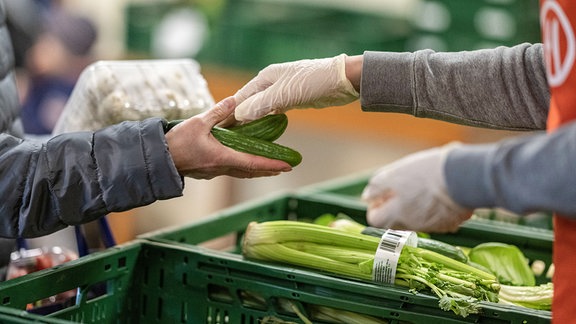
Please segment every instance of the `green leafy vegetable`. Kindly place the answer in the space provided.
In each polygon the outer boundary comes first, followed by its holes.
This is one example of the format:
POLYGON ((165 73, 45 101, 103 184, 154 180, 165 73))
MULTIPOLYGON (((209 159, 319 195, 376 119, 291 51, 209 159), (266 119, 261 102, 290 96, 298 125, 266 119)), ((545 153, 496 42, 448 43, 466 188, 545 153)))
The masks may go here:
POLYGON ((526 258, 522 252, 517 246, 513 245, 496 242, 486 242, 478 245, 471 249, 468 256, 471 261, 485 267, 498 277, 498 281, 502 284, 516 286, 535 286, 535 278, 526 258))

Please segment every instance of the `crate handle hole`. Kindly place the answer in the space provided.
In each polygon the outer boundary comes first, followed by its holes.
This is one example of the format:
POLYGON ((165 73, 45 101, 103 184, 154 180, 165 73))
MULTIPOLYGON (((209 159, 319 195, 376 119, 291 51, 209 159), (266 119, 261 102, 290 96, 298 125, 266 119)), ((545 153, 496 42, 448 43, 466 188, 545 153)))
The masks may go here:
POLYGON ((8 305, 10 302, 10 298, 8 295, 6 298, 5 296, 2 300, 2 304, 4 305, 8 305))
POLYGON ((234 297, 233 296, 228 288, 224 286, 216 285, 210 284, 212 285, 208 285, 208 297, 210 300, 228 303, 232 303, 234 301, 234 297))
POLYGON ((245 290, 240 290, 236 293, 238 293, 238 297, 244 307, 260 310, 264 311, 268 309, 268 305, 267 302, 266 297, 257 292, 253 291, 245 290))
POLYGON ((76 295, 79 289, 73 289, 41 298, 32 302, 27 305, 27 312, 34 314, 44 315, 48 315, 58 311, 76 306, 76 295))
POLYGON ((118 268, 120 269, 125 268, 127 264, 126 257, 122 257, 118 259, 118 268))

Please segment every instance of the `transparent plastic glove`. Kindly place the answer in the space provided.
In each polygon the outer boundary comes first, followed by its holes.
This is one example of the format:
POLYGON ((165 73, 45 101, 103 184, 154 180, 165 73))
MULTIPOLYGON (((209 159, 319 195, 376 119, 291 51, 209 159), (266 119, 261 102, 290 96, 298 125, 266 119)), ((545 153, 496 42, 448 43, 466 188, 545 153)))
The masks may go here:
POLYGON ((368 203, 367 221, 370 225, 383 228, 389 228, 429 232, 453 232, 457 230, 460 224, 472 215, 472 211, 462 207, 455 203, 449 195, 446 188, 444 173, 445 161, 449 151, 457 145, 455 144, 426 150, 409 155, 378 170, 362 193, 362 199, 368 203))
POLYGON ((343 105, 357 100, 359 95, 347 78, 345 72, 345 53, 335 57, 319 59, 298 61, 271 65, 260 71, 258 75, 237 92, 234 96, 238 105, 235 111, 235 118, 239 121, 249 121, 257 119, 271 113, 282 113, 293 108, 319 108, 343 105))

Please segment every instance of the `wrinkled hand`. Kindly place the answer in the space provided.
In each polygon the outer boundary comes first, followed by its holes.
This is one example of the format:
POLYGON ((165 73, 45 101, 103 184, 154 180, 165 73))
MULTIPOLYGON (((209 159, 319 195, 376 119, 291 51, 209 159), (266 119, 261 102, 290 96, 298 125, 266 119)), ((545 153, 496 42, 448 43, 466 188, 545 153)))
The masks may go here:
POLYGON ((447 154, 455 145, 447 145, 447 146, 426 150, 409 155, 395 162, 380 169, 370 180, 362 194, 362 199, 368 203, 367 221, 370 225, 378 227, 428 232, 453 232, 457 230, 459 225, 472 215, 472 211, 464 208, 455 203, 447 192, 444 174, 444 165, 447 154))
POLYGON ((292 108, 319 108, 342 105, 355 101, 360 96, 346 77, 345 68, 346 54, 341 55, 331 58, 298 61, 271 65, 260 71, 256 77, 249 82, 234 95, 237 105, 235 112, 235 118, 239 121, 249 121, 257 119, 271 113, 283 113, 292 108))
POLYGON ((235 106, 233 97, 229 97, 215 105, 212 109, 190 118, 177 125, 166 134, 166 138, 170 152, 178 172, 183 176, 201 179, 210 179, 222 175, 227 175, 239 178, 250 178, 277 175, 281 172, 291 171, 291 166, 285 162, 266 158, 236 151, 220 143, 210 132, 214 126, 232 114, 235 106))

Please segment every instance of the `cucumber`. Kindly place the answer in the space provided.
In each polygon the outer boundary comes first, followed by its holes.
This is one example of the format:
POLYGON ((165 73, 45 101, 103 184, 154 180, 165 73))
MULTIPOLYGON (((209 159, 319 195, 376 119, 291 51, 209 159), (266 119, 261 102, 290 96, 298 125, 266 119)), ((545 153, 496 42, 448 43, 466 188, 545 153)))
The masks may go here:
POLYGON ((273 159, 285 161, 293 167, 301 163, 302 157, 300 153, 288 147, 268 141, 238 133, 224 128, 214 127, 211 131, 212 135, 224 145, 241 152, 257 155, 273 159))
POLYGON ((272 142, 279 138, 286 130, 288 123, 288 119, 286 114, 274 114, 272 115, 268 115, 256 120, 240 125, 227 128, 228 129, 238 133, 257 138, 272 142))
POLYGON ((441 254, 463 263, 468 263, 468 258, 464 252, 459 248, 450 244, 442 242, 437 240, 427 238, 423 238, 419 237, 418 240, 418 247, 430 250, 441 254))
MULTIPOLYGON (((459 248, 450 244, 446 243, 436 240, 427 238, 419 237, 417 247, 425 249, 430 250, 464 263, 468 263, 468 258, 464 252, 459 248)), ((361 232, 364 234, 373 236, 380 237, 384 234, 386 230, 384 229, 373 227, 368 226, 361 232)))
POLYGON ((167 122, 166 126, 164 127, 164 131, 165 133, 172 129, 174 127, 178 124, 185 120, 186 119, 178 119, 176 120, 172 120, 167 122))
POLYGON ((382 236, 386 231, 386 229, 383 229, 375 227, 368 226, 364 228, 364 230, 360 233, 367 235, 378 237, 382 237, 382 236))
MULTIPOLYGON (((268 115, 256 120, 241 125, 225 128, 237 133, 256 138, 272 142, 279 138, 286 130, 288 123, 288 119, 286 114, 275 114, 273 115, 268 115)), ((166 132, 184 120, 185 119, 180 119, 167 122, 166 132)))

